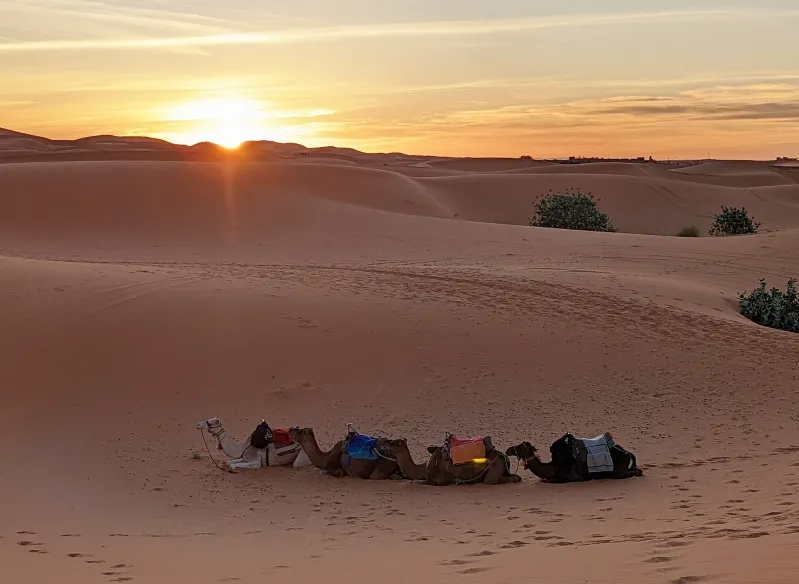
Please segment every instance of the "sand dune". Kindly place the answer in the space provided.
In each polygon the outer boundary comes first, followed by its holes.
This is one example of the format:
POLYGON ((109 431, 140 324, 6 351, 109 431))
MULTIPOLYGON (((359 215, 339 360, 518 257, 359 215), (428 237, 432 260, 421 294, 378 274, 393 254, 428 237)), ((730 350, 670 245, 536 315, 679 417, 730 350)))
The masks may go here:
POLYGON ((723 185, 650 165, 562 165, 525 172, 469 161, 415 168, 381 158, 342 152, 353 160, 100 161, 0 163, 0 389, 5 417, 0 430, 1 564, 13 582, 257 582, 277 578, 338 582, 573 582, 794 582, 797 565, 789 551, 799 542, 799 438, 795 335, 760 328, 737 314, 736 295, 766 277, 773 286, 799 274, 799 194, 797 184, 750 184, 752 174, 770 173, 766 164, 739 174, 716 171, 723 185), (311 470, 276 468, 227 475, 210 465, 195 423, 219 415, 233 435, 245 436, 262 417, 274 426, 313 425, 323 445, 340 438, 348 421, 365 433, 406 437, 417 460, 446 433, 489 434, 500 447, 528 438, 543 450, 566 430, 586 437, 608 430, 637 456, 647 475, 639 479, 566 485, 543 485, 526 474, 522 485, 435 488, 395 481, 372 482, 324 477, 311 470), (525 224, 536 194, 571 186, 593 191, 624 233, 604 234, 529 228, 525 224), (770 231, 739 238, 676 238, 671 233, 692 222, 704 229, 720 205, 746 205, 770 231))

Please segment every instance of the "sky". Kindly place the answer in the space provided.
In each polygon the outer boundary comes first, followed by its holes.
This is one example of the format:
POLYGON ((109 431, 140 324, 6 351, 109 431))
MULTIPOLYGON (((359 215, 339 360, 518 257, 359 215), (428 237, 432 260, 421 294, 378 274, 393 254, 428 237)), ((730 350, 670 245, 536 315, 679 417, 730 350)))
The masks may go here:
POLYGON ((316 146, 333 145, 371 151, 464 156, 653 156, 657 158, 768 158, 799 155, 799 4, 794 0, 572 0, 568 2, 439 0, 0 0, 0 127, 56 138, 74 138, 93 134, 148 135, 186 144, 209 140, 232 146, 247 139, 265 139, 316 146))

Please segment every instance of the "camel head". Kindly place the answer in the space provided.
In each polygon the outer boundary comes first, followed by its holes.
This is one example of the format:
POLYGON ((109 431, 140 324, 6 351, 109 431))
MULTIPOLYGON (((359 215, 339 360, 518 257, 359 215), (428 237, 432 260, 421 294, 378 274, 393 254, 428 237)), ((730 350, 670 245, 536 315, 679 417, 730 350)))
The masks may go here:
POLYGON ((298 426, 292 426, 289 430, 289 434, 292 439, 296 442, 302 444, 306 440, 311 439, 315 439, 314 432, 312 428, 301 428, 298 426))
POLYGON ((396 456, 397 452, 405 450, 406 452, 408 449, 407 440, 403 438, 397 439, 393 439, 379 438, 375 445, 376 448, 384 450, 393 456, 396 456))
MULTIPOLYGON (((221 421, 218 418, 214 417, 203 421, 199 422, 196 427, 201 430, 205 430, 218 439, 221 432, 214 432, 222 427, 221 421)), ((217 444, 217 450, 223 450, 221 442, 217 444)))
POLYGON ((196 425, 197 429, 206 430, 210 431, 210 430, 215 428, 221 425, 219 418, 214 417, 206 420, 201 421, 196 425))
POLYGON ((514 446, 512 446, 507 449, 505 453, 508 456, 514 456, 521 460, 528 460, 537 457, 537 449, 530 443, 526 441, 514 446))

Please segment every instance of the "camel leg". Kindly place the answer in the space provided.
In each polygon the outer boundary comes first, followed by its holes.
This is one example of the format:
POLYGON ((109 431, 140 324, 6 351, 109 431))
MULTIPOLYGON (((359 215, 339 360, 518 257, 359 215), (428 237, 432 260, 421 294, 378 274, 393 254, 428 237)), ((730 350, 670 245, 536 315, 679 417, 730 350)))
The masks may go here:
POLYGON ((522 482, 522 477, 516 474, 510 474, 504 475, 501 479, 501 483, 504 484, 517 483, 522 482))
POLYGON ((482 483, 489 485, 497 485, 503 483, 503 476, 505 473, 505 463, 500 457, 491 462, 489 467, 486 472, 482 483))
POLYGON ((385 480, 389 478, 394 471, 386 471, 378 467, 374 470, 372 472, 369 477, 370 480, 385 480))
POLYGON ((252 470, 261 468, 261 465, 260 461, 252 461, 248 462, 244 461, 240 462, 235 462, 229 461, 228 463, 229 467, 233 470, 239 470, 237 469, 246 470, 252 470))

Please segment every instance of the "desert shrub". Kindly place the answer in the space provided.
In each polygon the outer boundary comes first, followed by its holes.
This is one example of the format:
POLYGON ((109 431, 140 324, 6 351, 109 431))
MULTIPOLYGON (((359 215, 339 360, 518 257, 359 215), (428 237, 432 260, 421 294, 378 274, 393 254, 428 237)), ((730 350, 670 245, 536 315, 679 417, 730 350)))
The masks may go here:
POLYGON ((722 206, 722 211, 718 214, 714 216, 714 220, 708 233, 712 236, 725 236, 749 234, 756 234, 761 224, 749 217, 745 207, 741 208, 733 208, 722 206))
POLYGON ((678 232, 677 237, 699 237, 700 233, 698 228, 695 226, 691 226, 689 227, 685 227, 678 232))
POLYGON ((761 279, 758 287, 751 292, 739 294, 739 306, 742 315, 763 326, 793 332, 799 332, 799 298, 796 287, 796 279, 790 279, 784 292, 776 288, 766 289, 766 279, 761 279))
POLYGON ((607 214, 601 212, 597 206, 597 202, 591 194, 576 190, 568 190, 564 193, 554 193, 550 192, 535 203, 535 213, 528 223, 532 226, 539 227, 607 232, 615 232, 616 230, 607 214))

